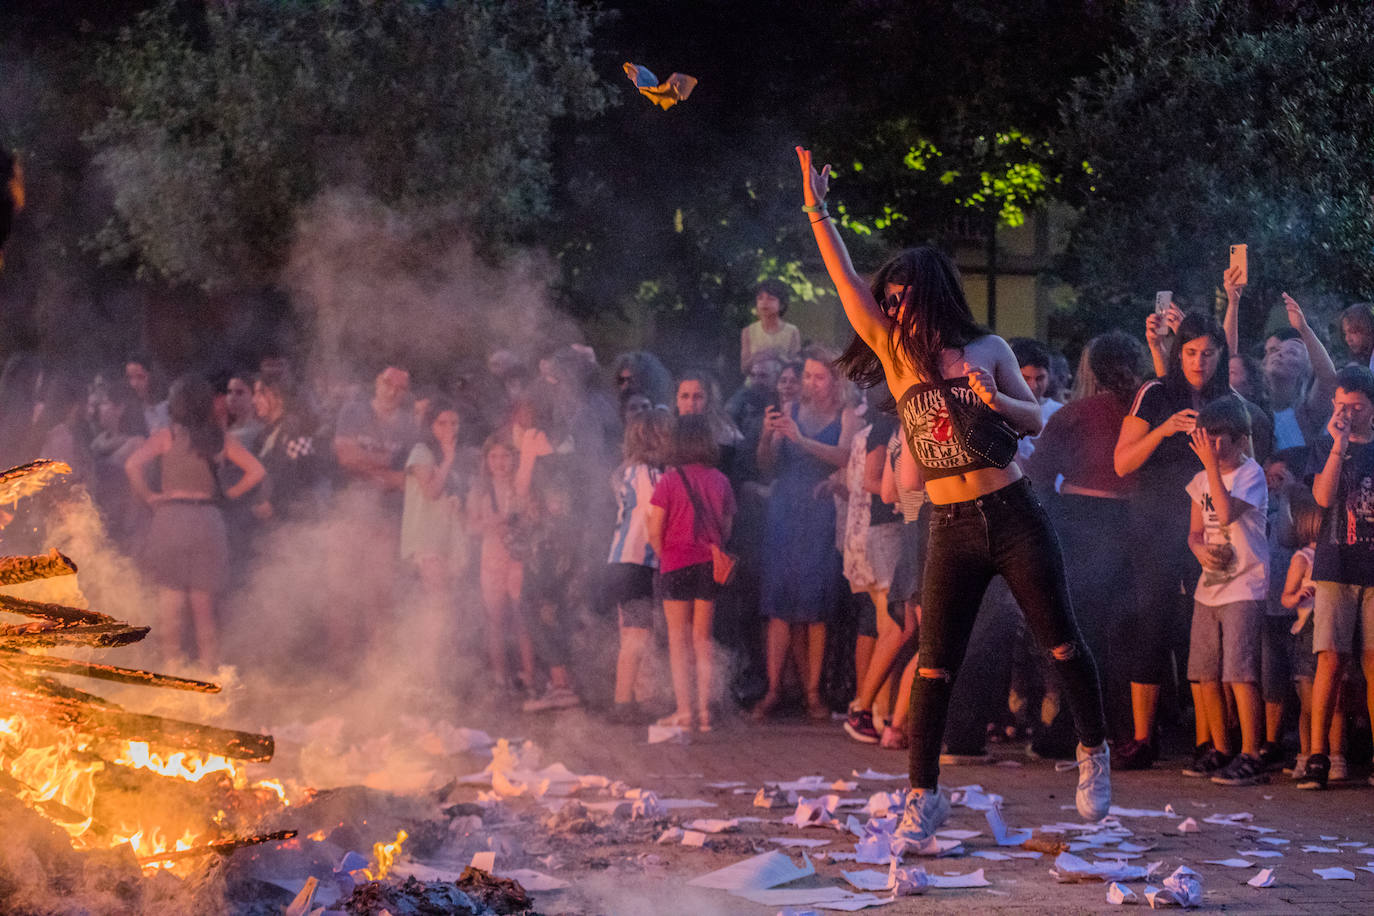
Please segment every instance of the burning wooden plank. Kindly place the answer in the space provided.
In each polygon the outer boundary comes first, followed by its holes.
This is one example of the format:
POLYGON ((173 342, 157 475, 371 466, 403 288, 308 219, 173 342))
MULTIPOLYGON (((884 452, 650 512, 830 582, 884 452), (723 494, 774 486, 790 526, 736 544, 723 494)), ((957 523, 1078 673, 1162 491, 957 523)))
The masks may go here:
POLYGON ((140 670, 77 661, 54 656, 38 655, 0 650, 0 665, 35 671, 58 673, 135 685, 183 690, 206 693, 218 693, 222 689, 218 684, 140 670))
POLYGON ((70 726, 81 732, 106 740, 145 741, 152 745, 184 750, 195 750, 250 762, 264 762, 271 759, 275 750, 274 739, 270 736, 219 728, 155 716, 127 712, 110 704, 101 704, 88 699, 75 699, 25 690, 12 684, 0 684, 0 714, 15 712, 36 716, 70 726))
POLYGON ((64 462, 47 459, 39 459, 32 462, 14 467, 0 473, 0 505, 8 505, 43 489, 59 476, 71 474, 71 467, 64 462))
POLYGON ((117 622, 88 625, 59 625, 44 623, 7 626, 0 626, 0 648, 35 648, 69 645, 105 648, 128 645, 142 640, 150 631, 149 627, 135 627, 117 622))
POLYGON ((73 574, 77 572, 76 564, 53 547, 48 554, 33 556, 12 556, 0 557, 0 586, 15 585, 37 580, 73 574))
POLYGON ((146 866, 171 862, 216 853, 223 855, 230 853, 237 849, 272 842, 280 842, 295 838, 298 834, 298 830, 282 830, 265 834, 243 837, 231 837, 215 841, 205 845, 183 850, 173 850, 137 858, 140 866, 146 866))
POLYGON ((7 595, 0 595, 0 611, 22 616, 35 617, 59 623, 70 624, 105 624, 118 622, 113 617, 94 611, 80 609, 64 605, 19 598, 7 595))

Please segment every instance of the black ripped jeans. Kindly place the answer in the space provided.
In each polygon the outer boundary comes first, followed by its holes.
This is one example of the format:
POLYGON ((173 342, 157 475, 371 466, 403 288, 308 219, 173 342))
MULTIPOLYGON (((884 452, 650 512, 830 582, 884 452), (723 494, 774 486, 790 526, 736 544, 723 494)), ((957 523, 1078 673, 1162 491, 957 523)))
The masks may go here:
POLYGON ((1073 616, 1058 536, 1026 479, 967 502, 933 506, 922 594, 923 606, 919 639, 919 672, 913 682, 909 717, 911 786, 933 790, 938 785, 938 761, 955 672, 959 672, 985 589, 995 575, 1003 576, 1024 614, 1027 626, 1042 651, 1049 652, 1081 744, 1094 748, 1106 739, 1105 723, 1097 669, 1073 616))

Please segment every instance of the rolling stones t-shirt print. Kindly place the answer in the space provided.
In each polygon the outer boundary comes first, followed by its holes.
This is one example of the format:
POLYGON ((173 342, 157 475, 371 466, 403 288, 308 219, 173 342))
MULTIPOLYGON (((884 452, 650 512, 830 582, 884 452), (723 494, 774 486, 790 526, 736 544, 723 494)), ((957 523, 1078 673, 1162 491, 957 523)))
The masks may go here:
POLYGON ((961 446, 952 424, 946 398, 955 397, 970 405, 978 400, 964 378, 936 383, 926 383, 913 386, 904 393, 898 406, 898 411, 913 456, 923 468, 927 480, 958 474, 983 464, 961 446))

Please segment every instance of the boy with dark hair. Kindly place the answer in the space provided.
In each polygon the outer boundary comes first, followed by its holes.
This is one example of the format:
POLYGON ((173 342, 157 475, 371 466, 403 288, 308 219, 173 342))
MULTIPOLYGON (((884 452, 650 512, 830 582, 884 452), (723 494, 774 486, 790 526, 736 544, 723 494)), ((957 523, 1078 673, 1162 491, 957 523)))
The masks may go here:
POLYGON ((1317 657, 1311 712, 1311 753, 1297 787, 1301 789, 1325 789, 1331 771, 1329 727, 1336 710, 1339 683, 1355 649, 1361 648, 1365 678, 1374 684, 1374 589, 1374 375, 1364 366, 1348 366, 1337 372, 1337 387, 1332 400, 1333 414, 1326 427, 1330 449, 1315 448, 1310 469, 1316 471, 1312 487, 1314 499, 1325 511, 1313 562, 1312 577, 1316 586, 1313 611, 1313 650, 1317 657))
POLYGON ((1265 533, 1268 498, 1266 476, 1256 461, 1247 454, 1251 427, 1248 412, 1240 398, 1228 394, 1209 403, 1199 411, 1191 446, 1204 467, 1185 488, 1193 501, 1188 545, 1204 569, 1195 592, 1187 677, 1196 684, 1201 703, 1195 714, 1204 718, 1213 747, 1183 772, 1186 776, 1210 776, 1215 784, 1235 786, 1268 781, 1259 753, 1263 734, 1264 712, 1260 688, 1262 632, 1268 588, 1269 552, 1265 533), (1234 693, 1242 738, 1240 754, 1233 752, 1226 723, 1223 683, 1234 693))

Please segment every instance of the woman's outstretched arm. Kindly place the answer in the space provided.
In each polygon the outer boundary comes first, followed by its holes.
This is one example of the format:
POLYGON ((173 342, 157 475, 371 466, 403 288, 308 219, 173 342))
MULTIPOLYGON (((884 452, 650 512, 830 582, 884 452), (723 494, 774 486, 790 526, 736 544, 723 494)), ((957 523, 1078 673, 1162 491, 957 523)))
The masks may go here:
POLYGON ((825 209, 825 200, 830 172, 829 164, 819 172, 814 168, 811 151, 800 146, 796 148, 802 170, 804 202, 807 208, 815 208, 815 212, 807 212, 822 259, 839 296, 847 317, 856 332, 885 364, 890 346, 891 322, 874 299, 870 290, 857 273, 837 229, 825 209))

